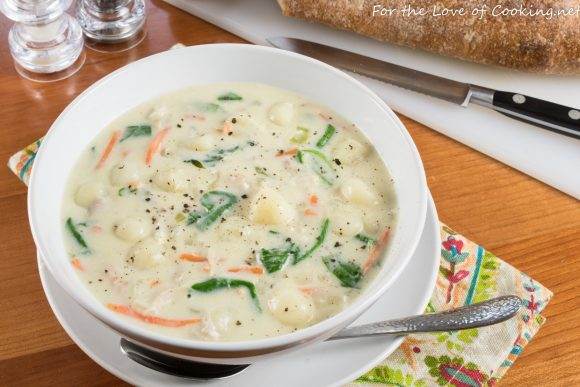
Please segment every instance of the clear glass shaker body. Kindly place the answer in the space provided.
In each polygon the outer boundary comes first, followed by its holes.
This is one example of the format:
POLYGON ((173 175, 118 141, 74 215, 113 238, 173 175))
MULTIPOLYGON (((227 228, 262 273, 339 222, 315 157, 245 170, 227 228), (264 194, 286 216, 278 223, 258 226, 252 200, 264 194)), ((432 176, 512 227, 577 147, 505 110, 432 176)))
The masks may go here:
POLYGON ((79 0, 76 17, 82 28, 87 39, 87 46, 98 51, 121 51, 132 47, 138 44, 144 38, 144 26, 146 14, 145 0, 79 0))
POLYGON ((36 80, 52 80, 65 78, 78 70, 82 64, 83 40, 82 31, 76 20, 65 12, 70 6, 73 0, 2 0, 0 4, 0 11, 15 22, 8 35, 10 51, 15 61, 16 68, 22 76, 36 80))

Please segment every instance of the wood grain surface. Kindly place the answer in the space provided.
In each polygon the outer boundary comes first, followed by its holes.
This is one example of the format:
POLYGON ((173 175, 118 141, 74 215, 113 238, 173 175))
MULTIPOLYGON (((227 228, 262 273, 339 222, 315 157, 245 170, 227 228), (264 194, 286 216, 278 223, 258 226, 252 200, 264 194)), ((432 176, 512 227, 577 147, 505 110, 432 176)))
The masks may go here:
MULTIPOLYGON (((428 183, 435 200, 441 220, 547 286, 556 294, 544 313, 548 321, 502 381, 503 386, 580 386, 580 205, 576 200, 405 117, 401 117, 417 144, 426 168, 428 183)), ((43 294, 37 270, 35 249, 29 229, 26 210, 26 187, 3 165, 0 174, 0 386, 23 385, 119 385, 124 384, 93 362, 70 340, 53 315, 43 294)), ((5 165, 10 155, 42 136, 57 116, 73 98, 94 82, 114 70, 136 59, 165 50, 178 42, 188 45, 221 42, 244 42, 237 37, 160 1, 151 1, 149 9, 146 40, 136 48, 126 53, 106 54, 87 51, 87 60, 80 72, 68 80, 46 84, 33 83, 20 78, 14 70, 7 43, 7 35, 11 22, 0 18, 0 164, 5 165)))

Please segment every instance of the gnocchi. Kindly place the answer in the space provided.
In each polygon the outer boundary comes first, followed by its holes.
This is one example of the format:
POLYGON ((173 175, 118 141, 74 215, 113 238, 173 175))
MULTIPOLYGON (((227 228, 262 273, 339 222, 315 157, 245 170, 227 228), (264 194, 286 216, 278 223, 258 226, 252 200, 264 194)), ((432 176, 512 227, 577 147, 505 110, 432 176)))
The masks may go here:
POLYGON ((366 145, 359 141, 353 138, 344 138, 342 141, 338 142, 334 149, 334 153, 337 159, 339 159, 341 163, 350 164, 348 165, 355 164, 365 158, 368 150, 366 145))
POLYGON ((81 185, 80 185, 75 194, 74 201, 79 205, 83 207, 87 208, 94 204, 98 200, 102 198, 106 195, 106 189, 100 182, 90 181, 81 185))
POLYGON ((377 200, 376 194, 372 190, 366 183, 357 178, 352 178, 343 182, 340 187, 340 192, 343 198, 349 202, 360 205, 367 206, 375 204, 377 200))
POLYGON ((271 189, 265 188, 257 193, 253 202, 251 209, 250 219, 257 224, 274 225, 281 225, 290 223, 294 220, 295 214, 295 209, 278 193, 271 189))
POLYGON ((136 242, 143 239, 148 236, 152 232, 151 223, 147 220, 143 218, 139 217, 137 218, 126 218, 115 224, 114 228, 114 232, 117 237, 123 240, 131 242, 136 242))
POLYGON ((291 285, 276 291, 268 300, 268 307, 276 319, 283 323, 291 326, 304 327, 314 318, 315 308, 312 300, 303 294, 297 289, 291 285))
POLYGON ((283 126, 287 126, 292 122, 294 113, 294 107, 292 103, 288 102, 281 102, 273 105, 269 112, 269 117, 271 121, 278 125, 283 126))

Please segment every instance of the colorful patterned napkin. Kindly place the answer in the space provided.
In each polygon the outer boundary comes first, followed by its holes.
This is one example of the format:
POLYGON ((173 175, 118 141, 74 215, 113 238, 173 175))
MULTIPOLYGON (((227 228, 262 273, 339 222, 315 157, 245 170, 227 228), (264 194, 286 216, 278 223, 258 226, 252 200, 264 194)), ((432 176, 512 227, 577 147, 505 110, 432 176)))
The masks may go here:
MULTIPOLYGON (((495 326, 461 331, 411 335, 406 338, 400 347, 380 364, 349 385, 355 386, 383 384, 390 386, 417 386, 444 385, 460 387, 493 386, 503 376, 545 321, 541 313, 553 294, 543 286, 473 242, 441 223, 441 263, 435 289, 427 308, 427 312, 436 312, 483 301, 496 296, 514 294, 520 297, 524 306, 517 317, 495 326)), ((27 185, 31 169, 41 139, 9 158, 9 168, 27 185)))

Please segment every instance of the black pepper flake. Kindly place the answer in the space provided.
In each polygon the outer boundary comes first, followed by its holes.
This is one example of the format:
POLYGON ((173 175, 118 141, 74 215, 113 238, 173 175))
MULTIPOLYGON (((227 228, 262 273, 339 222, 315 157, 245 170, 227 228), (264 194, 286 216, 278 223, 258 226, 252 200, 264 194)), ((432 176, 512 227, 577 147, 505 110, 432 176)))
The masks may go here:
POLYGON ((237 123, 237 119, 235 117, 231 119, 231 123, 236 124, 237 123))
POLYGON ((222 217, 220 220, 221 224, 222 223, 226 221, 226 219, 222 217))
POLYGON ((176 250, 176 246, 172 245, 171 248, 175 251, 176 250))
POLYGON ((183 207, 185 208, 189 208, 190 205, 187 203, 183 203, 183 207))
POLYGON ((289 308, 287 307, 285 307, 284 311, 287 312, 289 311, 289 308))
POLYGON ((237 326, 241 326, 242 324, 240 320, 237 320, 236 323, 237 326))
POLYGON ((230 131, 229 133, 228 131, 228 136, 230 136, 234 133, 230 131))
POLYGON ((191 294, 187 294, 187 298, 191 298, 191 294))
POLYGON ((145 198, 145 201, 149 202, 151 199, 152 198, 149 197, 145 198))
POLYGON ((342 245, 338 242, 339 241, 335 242, 334 247, 339 247, 342 245))
POLYGON ((246 199, 248 198, 248 195, 247 194, 243 194, 242 196, 241 194, 241 198, 246 199))
POLYGON ((337 158, 334 159, 335 164, 339 166, 341 165, 341 161, 337 158))
POLYGON ((285 239, 286 242, 290 242, 293 240, 289 237, 285 239))
POLYGON ((177 127, 180 128, 183 126, 181 124, 177 124, 177 127))

